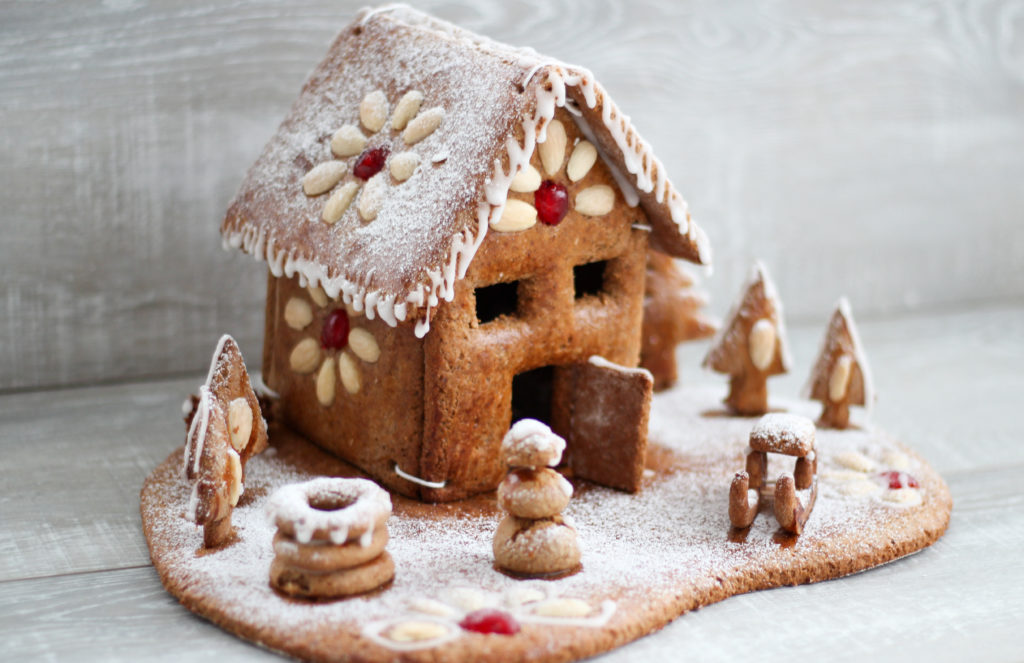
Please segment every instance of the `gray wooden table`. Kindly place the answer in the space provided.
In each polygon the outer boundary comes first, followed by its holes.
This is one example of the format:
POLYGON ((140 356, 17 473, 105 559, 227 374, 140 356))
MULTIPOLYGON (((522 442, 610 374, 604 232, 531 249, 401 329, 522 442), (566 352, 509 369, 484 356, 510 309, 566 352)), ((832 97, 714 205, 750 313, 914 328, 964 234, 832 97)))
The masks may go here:
MULTIPOLYGON (((1024 658, 1018 630, 1024 625, 1024 569, 1019 560, 1024 541, 1024 453, 1019 426, 1024 380, 1024 305, 861 323, 861 333, 876 374, 880 397, 874 420, 922 452, 949 482, 956 503, 949 532, 936 545, 908 558, 846 579, 739 596, 684 616, 661 631, 599 658, 609 661, 752 660, 833 660, 848 661, 961 660, 1012 661, 1024 658)), ((193 615, 164 592, 149 559, 138 516, 138 492, 145 475, 184 439, 179 402, 203 377, 0 395, 0 658, 7 660, 132 660, 179 659, 223 661, 275 657, 233 637, 193 615)), ((773 393, 792 396, 801 385, 819 340, 820 327, 800 325, 790 331, 797 364, 793 373, 772 382, 773 393)), ((718 380, 695 369, 704 345, 682 346, 685 377, 691 381, 718 380)))

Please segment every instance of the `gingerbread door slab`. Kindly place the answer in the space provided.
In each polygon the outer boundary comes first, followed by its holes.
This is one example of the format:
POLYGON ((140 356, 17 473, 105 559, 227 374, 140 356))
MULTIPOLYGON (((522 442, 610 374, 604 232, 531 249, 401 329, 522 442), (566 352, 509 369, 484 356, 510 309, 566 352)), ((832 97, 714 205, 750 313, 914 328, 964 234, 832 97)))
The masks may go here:
POLYGON ((588 362, 572 366, 570 370, 571 390, 568 398, 571 404, 566 438, 568 447, 568 462, 574 476, 632 493, 639 490, 646 458, 648 421, 654 380, 648 370, 623 367, 599 357, 592 357, 588 362))

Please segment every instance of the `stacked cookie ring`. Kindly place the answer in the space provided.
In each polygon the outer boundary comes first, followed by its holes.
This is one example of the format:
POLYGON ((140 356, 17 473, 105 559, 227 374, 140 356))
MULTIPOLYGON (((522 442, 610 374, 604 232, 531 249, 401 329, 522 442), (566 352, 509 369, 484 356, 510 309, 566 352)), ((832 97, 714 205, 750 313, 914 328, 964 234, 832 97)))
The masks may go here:
POLYGON ((365 479, 319 478, 307 482, 285 486, 274 493, 267 502, 267 514, 278 530, 273 541, 275 556, 270 568, 270 584, 281 592, 294 597, 314 599, 330 599, 364 593, 385 584, 394 577, 394 562, 385 549, 389 538, 386 524, 392 510, 390 495, 373 482, 365 479))

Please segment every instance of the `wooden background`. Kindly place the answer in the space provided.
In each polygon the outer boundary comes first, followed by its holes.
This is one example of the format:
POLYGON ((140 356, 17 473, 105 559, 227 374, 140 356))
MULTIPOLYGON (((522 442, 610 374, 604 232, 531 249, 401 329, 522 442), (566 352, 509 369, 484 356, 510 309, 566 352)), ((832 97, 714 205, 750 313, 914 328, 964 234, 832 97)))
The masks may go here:
MULTIPOLYGON (((728 307, 753 257, 763 257, 773 272, 792 319, 823 322, 837 294, 848 293, 859 319, 1024 300, 1024 4, 1019 0, 828 2, 583 1, 434 0, 415 4, 476 31, 590 67, 650 140, 712 239, 716 254, 715 273, 704 280, 718 315, 728 307)), ((286 112, 306 75, 361 2, 303 1, 106 0, 102 2, 1 2, 0 21, 0 392, 202 372, 221 332, 236 334, 250 360, 259 357, 264 268, 244 255, 222 252, 216 227, 247 167, 286 112)))

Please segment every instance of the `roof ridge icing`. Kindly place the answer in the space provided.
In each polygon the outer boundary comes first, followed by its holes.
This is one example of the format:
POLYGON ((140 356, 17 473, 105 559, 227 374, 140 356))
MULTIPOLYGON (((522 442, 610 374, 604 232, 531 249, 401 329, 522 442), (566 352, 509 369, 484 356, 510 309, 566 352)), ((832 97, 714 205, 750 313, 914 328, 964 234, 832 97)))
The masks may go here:
MULTIPOLYGON (((589 70, 539 55, 533 49, 508 46, 433 17, 405 5, 388 5, 361 11, 352 25, 360 28, 386 22, 405 28, 428 30, 432 39, 442 38, 460 46, 468 46, 501 62, 504 76, 509 68, 522 77, 514 83, 533 96, 517 110, 503 147, 496 152, 489 171, 476 191, 475 223, 467 222, 448 236, 450 244, 443 259, 432 265, 423 265, 418 279, 406 279, 404 292, 372 286, 375 267, 347 274, 291 241, 269 223, 253 223, 251 210, 235 208, 252 192, 240 191, 221 229, 226 247, 240 248, 258 259, 265 259, 274 276, 298 276, 302 285, 321 285, 330 297, 342 296, 343 301, 372 319, 377 316, 393 327, 412 316, 416 319, 415 334, 422 338, 429 330, 432 311, 443 301, 452 301, 456 282, 464 277, 491 224, 501 218, 516 171, 528 164, 538 144, 544 142, 548 126, 558 107, 565 107, 610 168, 629 206, 643 205, 652 225, 652 244, 666 252, 703 264, 710 264, 711 252, 706 235, 690 217, 687 203, 667 178, 663 165, 589 70), (517 126, 522 129, 523 143, 515 137, 517 126)), ((303 90, 304 96, 320 76, 329 76, 321 64, 303 90)), ((332 47, 327 59, 345 39, 347 29, 332 47)), ((292 114, 301 113, 301 96, 292 114)), ((270 144, 260 161, 270 156, 270 144)), ((246 181, 253 179, 257 164, 246 181)))

